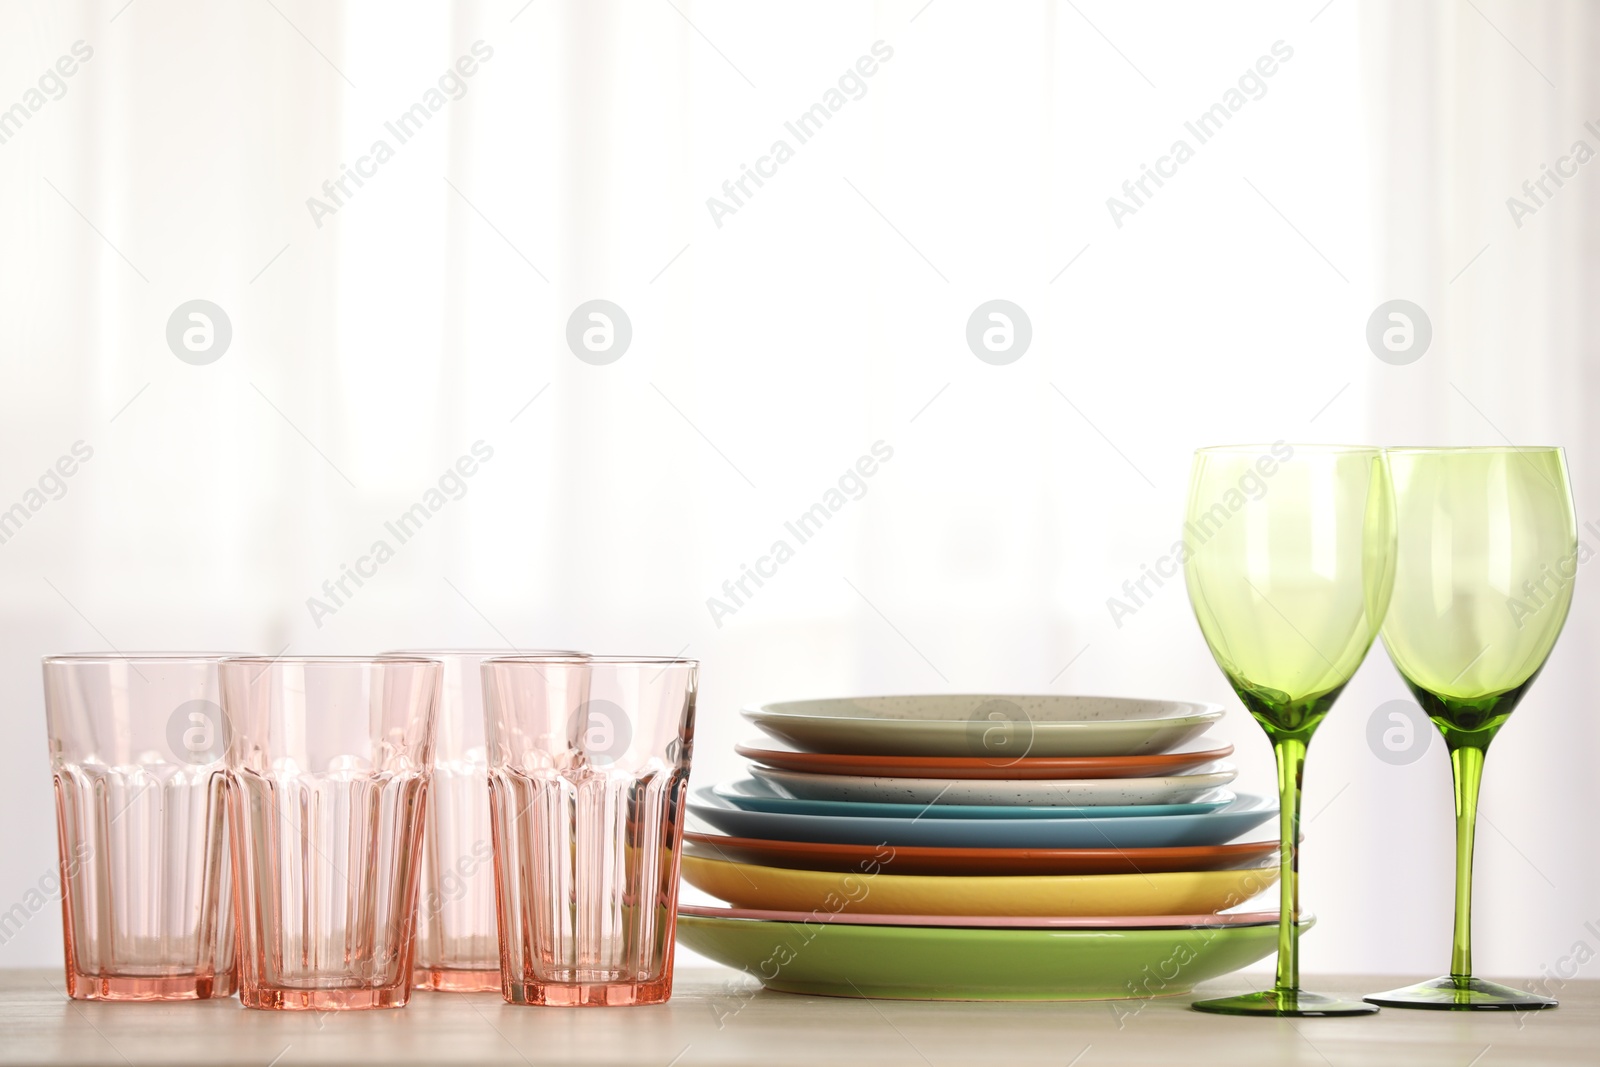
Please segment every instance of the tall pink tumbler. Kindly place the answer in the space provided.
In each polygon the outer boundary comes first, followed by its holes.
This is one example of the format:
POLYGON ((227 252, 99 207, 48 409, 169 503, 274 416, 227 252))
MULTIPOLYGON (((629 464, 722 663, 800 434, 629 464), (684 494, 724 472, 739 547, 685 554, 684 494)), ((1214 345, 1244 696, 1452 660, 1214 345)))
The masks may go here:
MULTIPOLYGON (((442 664, 441 696, 436 721, 433 767, 424 829, 414 977, 414 988, 458 992, 498 991, 501 987, 500 962, 489 812, 488 770, 481 665, 484 660, 513 653, 506 650, 414 649, 385 654, 436 659, 442 664)), ((580 658, 582 653, 531 651, 522 653, 580 658)))
POLYGON ((247 1008, 330 1010, 403 1006, 410 995, 425 796, 431 772, 434 719, 440 691, 440 663, 426 658, 231 658, 221 668, 230 793, 230 831, 237 900, 240 999, 247 1008))
POLYGON ((499 919, 502 994, 511 1003, 578 1006, 651 1004, 667 1000, 671 995, 678 875, 697 686, 697 663, 689 659, 529 656, 491 659, 482 665, 486 698, 491 820, 499 919))
POLYGON ((217 654, 113 654, 49 656, 42 665, 59 843, 67 994, 74 999, 147 1001, 224 997, 233 993, 235 944, 225 831, 223 736, 217 654))

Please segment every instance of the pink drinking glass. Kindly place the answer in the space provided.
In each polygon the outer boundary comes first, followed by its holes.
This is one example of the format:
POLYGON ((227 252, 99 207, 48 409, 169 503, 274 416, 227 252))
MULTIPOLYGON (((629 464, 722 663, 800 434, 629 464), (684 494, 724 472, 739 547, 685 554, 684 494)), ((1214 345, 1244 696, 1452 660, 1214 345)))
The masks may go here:
POLYGON ((524 656, 490 659, 483 664, 489 756, 490 809, 499 918, 502 994, 511 1003, 578 1006, 651 1004, 666 1001, 671 993, 679 865, 697 686, 696 661, 670 658, 524 656))
POLYGON ((441 664, 422 657, 251 657, 226 660, 221 666, 222 706, 227 738, 230 824, 239 944, 239 993, 246 1008, 330 1010, 403 1006, 409 1000, 424 806, 431 769, 434 719, 439 699, 441 664))
MULTIPOLYGON (((442 684, 424 833, 413 984, 418 989, 464 992, 497 991, 502 987, 492 857, 485 723, 480 666, 485 659, 508 654, 507 650, 411 649, 384 655, 434 658, 442 664, 442 684)), ((581 658, 581 652, 530 650, 526 654, 581 658)))
POLYGON ((234 989, 234 932, 225 831, 225 781, 218 667, 221 654, 122 653, 54 656, 43 659, 44 692, 56 806, 64 930, 66 991, 74 999, 137 1001, 197 999, 230 996, 234 989))

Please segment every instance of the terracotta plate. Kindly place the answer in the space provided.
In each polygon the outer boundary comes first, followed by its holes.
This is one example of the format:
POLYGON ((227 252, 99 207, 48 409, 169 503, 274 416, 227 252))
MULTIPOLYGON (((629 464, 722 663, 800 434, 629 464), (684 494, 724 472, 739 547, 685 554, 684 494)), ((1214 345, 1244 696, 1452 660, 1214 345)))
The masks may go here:
POLYGON ((1036 757, 1008 760, 997 757, 853 755, 791 751, 752 744, 738 744, 735 751, 756 763, 781 770, 828 774, 887 777, 966 779, 1034 780, 1049 779, 1097 779, 1151 777, 1180 774, 1233 754, 1232 744, 1196 750, 1132 756, 1036 757))
POLYGON ((1260 866, 1277 853, 1276 840, 1214 845, 1144 848, 1029 849, 1025 848, 974 848, 830 843, 757 839, 687 831, 684 835, 687 853, 704 857, 774 867, 843 872, 867 871, 875 862, 885 870, 910 874, 957 875, 1094 874, 1241 869, 1260 866))

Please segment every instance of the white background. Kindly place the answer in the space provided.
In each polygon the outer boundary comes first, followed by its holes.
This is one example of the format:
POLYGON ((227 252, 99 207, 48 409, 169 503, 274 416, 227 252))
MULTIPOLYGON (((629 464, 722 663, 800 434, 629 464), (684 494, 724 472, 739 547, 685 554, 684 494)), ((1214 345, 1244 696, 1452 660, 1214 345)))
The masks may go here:
MULTIPOLYGON (((1269 749, 1212 664, 1177 582, 1116 626, 1105 603, 1177 539, 1193 447, 1242 440, 1565 445, 1582 523, 1600 477, 1586 414, 1598 392, 1587 351, 1598 169, 1584 168, 1519 227, 1505 204, 1600 119, 1593 75, 1597 17, 1580 4, 1181 4, 906 2, 747 4, 655 0, 421 5, 113 0, 105 4, 0 3, 0 108, 12 106, 79 39, 94 55, 0 149, 0 508, 11 506, 79 439, 95 454, 0 550, 0 835, 0 912, 26 897, 56 862, 37 658, 66 650, 201 647, 308 653, 498 643, 696 656, 704 664, 695 781, 735 776, 740 706, 762 699, 916 691, 1109 693, 1219 700, 1249 788, 1269 787, 1269 749), (705 606, 878 440, 895 453, 818 536, 720 627, 705 606), (315 624, 306 605, 479 439, 494 458, 337 613, 315 624), (1294 56, 1139 212, 1115 224, 1105 204, 1281 40, 1294 56), (494 51, 453 100, 320 227, 306 206, 480 39, 494 51), (894 54, 795 156, 719 227, 705 205, 881 40, 894 54), (1378 361, 1363 336, 1372 309, 1393 297, 1417 301, 1433 321, 1430 350, 1406 367, 1378 361), (601 297, 627 310, 634 340, 613 365, 581 363, 563 340, 572 309, 601 297), (977 360, 964 339, 973 308, 1000 297, 1027 310, 1032 346, 1007 367, 977 360), (192 298, 222 306, 234 337, 218 362, 189 366, 166 346, 167 317, 192 298)), ((1447 763, 1439 743, 1410 767, 1383 764, 1365 743, 1368 717, 1404 687, 1378 647, 1319 733, 1308 769, 1304 901, 1323 923, 1304 943, 1308 971, 1438 974, 1448 961, 1452 848, 1447 763)), ((1595 600, 1581 587, 1562 642, 1488 761, 1477 882, 1477 967, 1501 978, 1556 969, 1600 913, 1596 840, 1595 600)), ((0 947, 0 966, 59 965, 59 920, 51 905, 0 947)))

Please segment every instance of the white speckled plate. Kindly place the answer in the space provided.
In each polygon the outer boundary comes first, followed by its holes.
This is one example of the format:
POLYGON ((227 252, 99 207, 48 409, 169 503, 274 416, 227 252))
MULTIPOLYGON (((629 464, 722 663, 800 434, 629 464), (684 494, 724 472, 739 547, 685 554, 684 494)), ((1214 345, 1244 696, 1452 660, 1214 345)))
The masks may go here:
POLYGON ((803 751, 848 754, 979 757, 1003 765, 1005 761, 1034 757, 1126 755, 1165 752, 1202 733, 1224 713, 1218 705, 1179 701, 1129 698, 1049 695, 943 694, 825 699, 765 704, 742 713, 759 728, 803 751))
POLYGON ((1176 804, 1199 799, 1211 790, 1231 783, 1238 774, 1233 764, 1212 764, 1206 773, 1146 778, 1055 780, 1003 780, 865 777, 785 771, 753 766, 750 773, 782 794, 801 799, 945 805, 952 804, 1092 807, 1096 806, 1176 804))

